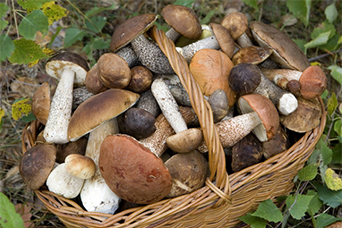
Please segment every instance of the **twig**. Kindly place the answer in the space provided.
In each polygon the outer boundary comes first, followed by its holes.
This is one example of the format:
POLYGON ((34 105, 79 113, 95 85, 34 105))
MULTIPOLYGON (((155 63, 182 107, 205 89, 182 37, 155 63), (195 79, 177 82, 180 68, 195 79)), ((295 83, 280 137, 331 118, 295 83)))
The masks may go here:
POLYGON ((325 57, 333 55, 341 51, 342 51, 341 47, 339 50, 336 50, 332 52, 327 53, 320 55, 317 56, 309 59, 308 58, 309 62, 312 62, 318 60, 322 58, 326 58, 325 57))
POLYGON ((17 38, 21 37, 19 35, 18 25, 16 16, 16 12, 14 4, 14 0, 10 1, 12 2, 12 8, 14 9, 12 9, 14 20, 17 33, 17 38))

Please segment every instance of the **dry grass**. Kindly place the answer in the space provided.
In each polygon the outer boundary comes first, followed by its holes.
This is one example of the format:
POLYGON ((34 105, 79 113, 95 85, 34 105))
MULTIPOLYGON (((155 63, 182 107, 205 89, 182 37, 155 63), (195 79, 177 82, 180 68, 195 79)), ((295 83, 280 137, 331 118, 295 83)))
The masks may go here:
MULTIPOLYGON (((10 117, 11 109, 11 105, 15 99, 22 97, 30 97, 38 84, 49 78, 44 73, 43 62, 31 68, 24 65, 12 65, 7 62, 1 63, 0 80, 1 97, 0 106, 4 108, 7 114, 3 119, 2 129, 0 133, 0 191, 5 193, 11 200, 15 204, 23 204, 28 205, 34 209, 31 210, 32 216, 31 218, 33 227, 57 227, 63 225, 54 215, 50 214, 38 200, 34 196, 31 190, 26 188, 18 172, 18 165, 21 154, 21 132, 25 125, 24 121, 15 121, 10 117)), ((194 5, 194 9, 201 19, 206 18, 208 12, 214 10, 210 21, 220 23, 224 15, 233 9, 246 13, 251 21, 260 19, 268 23, 279 24, 282 17, 288 13, 284 1, 275 1, 266 0, 260 7, 260 11, 258 12, 248 7, 238 0, 227 0, 219 1, 197 0, 194 5)), ((120 0, 96 0, 90 1, 70 0, 81 12, 85 12, 95 6, 107 6, 111 2, 115 2, 119 5, 116 10, 109 12, 103 12, 103 16, 107 17, 109 22, 105 27, 103 32, 112 35, 116 25, 133 14, 140 14, 149 12, 160 13, 164 5, 175 2, 174 1, 140 0, 118 1, 120 0)), ((311 32, 319 23, 323 21, 325 7, 333 1, 314 1, 314 8, 310 17, 311 24, 306 29, 301 22, 284 28, 284 32, 288 34, 291 38, 300 38, 309 41, 311 32)), ((334 62, 341 65, 341 53, 330 54, 317 50, 310 50, 308 53, 308 58, 320 62, 324 70, 334 62)), ((58 1, 58 3, 69 10, 69 16, 62 20, 64 26, 72 25, 82 25, 84 20, 73 6, 66 1, 58 1)), ((337 91, 337 85, 330 80, 328 91, 337 91)), ((341 23, 336 26, 338 34, 342 34, 342 26, 341 23)), ((99 52, 93 52, 96 59, 103 53, 99 52)), ((72 51, 79 51, 81 47, 73 47, 72 51)), ((15 31, 11 31, 14 38, 15 36, 15 31)), ((305 220, 302 227, 306 227, 305 220)), ((341 7, 341 1, 337 4, 341 7)), ((331 211, 335 214, 339 211, 331 211)), ((158 22, 162 24, 161 18, 158 22)), ((340 100, 342 96, 338 96, 340 100)))

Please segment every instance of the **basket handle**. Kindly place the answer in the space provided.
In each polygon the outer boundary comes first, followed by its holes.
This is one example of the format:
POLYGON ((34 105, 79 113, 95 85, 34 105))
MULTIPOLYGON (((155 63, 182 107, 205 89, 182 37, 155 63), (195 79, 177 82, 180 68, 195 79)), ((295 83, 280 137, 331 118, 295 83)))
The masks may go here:
POLYGON ((173 70, 178 76, 183 86, 188 94, 193 108, 198 117, 206 144, 208 149, 209 157, 209 162, 210 176, 206 181, 206 185, 214 192, 220 196, 220 200, 215 204, 218 206, 226 201, 230 201, 231 195, 231 187, 229 183, 229 178, 226 169, 225 153, 219 139, 218 133, 215 127, 211 107, 208 102, 204 97, 200 88, 190 72, 188 64, 182 55, 177 52, 173 41, 168 38, 163 31, 154 26, 152 29, 152 38, 156 41, 160 48, 167 57, 173 70), (212 182, 215 181, 215 184, 212 182))

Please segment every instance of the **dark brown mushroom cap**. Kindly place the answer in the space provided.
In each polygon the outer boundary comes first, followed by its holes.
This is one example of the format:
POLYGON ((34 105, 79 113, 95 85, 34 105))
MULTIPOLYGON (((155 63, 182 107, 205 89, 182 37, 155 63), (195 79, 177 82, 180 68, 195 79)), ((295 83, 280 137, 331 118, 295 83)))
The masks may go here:
POLYGON ((255 65, 250 63, 240 63, 235 66, 231 69, 230 74, 228 79, 230 87, 238 94, 241 96, 247 94, 254 92, 256 88, 257 88, 261 81, 261 77, 262 73, 258 66, 255 65))
POLYGON ((319 97, 325 90, 327 86, 327 78, 325 74, 322 69, 318 66, 309 66, 308 68, 304 70, 299 80, 299 82, 301 86, 300 90, 300 94, 306 99, 311 99, 319 97))
POLYGON ((30 189, 35 190, 39 189, 43 185, 47 179, 54 166, 56 157, 56 147, 52 145, 48 144, 37 144, 37 145, 27 150, 21 159, 19 166, 19 170, 22 177, 24 181, 30 189))
POLYGON ((153 79, 153 75, 151 71, 147 68, 143 66, 136 66, 132 68, 131 69, 131 80, 127 88, 135 92, 140 93, 147 91, 150 87, 152 83, 153 79))
POLYGON ((235 44, 234 40, 231 35, 228 29, 221 25, 216 23, 210 23, 209 25, 212 30, 214 35, 215 35, 216 39, 218 42, 222 51, 230 58, 233 56, 235 48, 235 44))
POLYGON ((85 101, 80 105, 78 107, 73 114, 70 119, 68 130, 68 138, 72 141, 74 141, 91 131, 104 122, 109 120, 117 116, 122 113, 135 104, 138 99, 139 99, 140 95, 130 91, 121 89, 108 89, 108 90, 93 96, 85 101))
POLYGON ((46 124, 49 113, 51 101, 49 82, 44 82, 42 85, 37 88, 32 97, 32 111, 35 116, 38 120, 40 122, 45 125, 46 124))
POLYGON ((246 15, 240 12, 233 12, 225 16, 221 22, 221 25, 228 29, 230 33, 234 40, 235 40, 243 34, 248 28, 248 21, 246 15))
POLYGON ((157 15, 152 13, 146 13, 148 14, 144 14, 132 17, 128 19, 124 22, 122 24, 118 25, 114 32, 112 36, 110 47, 111 52, 115 52, 129 43, 138 36, 146 32, 153 24, 156 20, 157 19, 157 15))
POLYGON ((155 118, 152 114, 147 111, 143 109, 132 107, 129 109, 124 113, 118 117, 119 127, 121 133, 127 134, 139 140, 143 138, 145 138, 151 135, 155 132, 156 128, 154 124, 155 124, 156 119, 155 118))
POLYGON ((87 62, 84 58, 77 54, 72 52, 64 52, 57 54, 50 58, 46 63, 45 68, 47 73, 51 76, 57 79, 59 79, 61 74, 65 68, 74 71, 75 73, 75 79, 74 84, 80 85, 84 85, 85 78, 88 71, 89 71, 89 67, 87 62))
POLYGON ((184 6, 178 5, 173 5, 169 4, 163 8, 161 13, 164 19, 168 25, 169 25, 179 33, 185 37, 192 39, 197 39, 201 36, 202 30, 200 22, 198 17, 194 11, 190 8, 184 6))
POLYGON ((254 39, 258 42, 260 46, 266 47, 270 47, 274 49, 273 53, 271 57, 274 61, 280 64, 285 68, 296 69, 300 71, 304 71, 310 64, 307 58, 303 52, 286 34, 274 27, 270 25, 257 21, 251 21, 250 26, 254 39))
POLYGON ((257 94, 251 93, 253 94, 248 94, 240 97, 238 101, 238 106, 242 113, 256 112, 258 115, 262 123, 257 126, 253 131, 259 140, 263 142, 272 139, 276 133, 280 124, 278 111, 272 101, 263 95, 257 94))
POLYGON ((276 135, 270 140, 262 143, 263 145, 263 154, 266 159, 267 159, 288 149, 290 145, 290 142, 288 138, 289 137, 287 133, 284 128, 280 125, 277 132, 276 131, 276 135))
POLYGON ((232 62, 236 65, 240 63, 251 63, 256 65, 259 64, 264 61, 272 54, 273 50, 274 49, 255 46, 250 46, 239 49, 232 57, 232 62))
POLYGON ((127 135, 112 135, 106 137, 102 143, 100 149, 99 164, 100 172, 109 188, 119 197, 130 202, 142 204, 149 204, 163 199, 170 191, 172 183, 172 177, 160 158, 156 157, 151 151, 136 140, 134 138, 127 135))

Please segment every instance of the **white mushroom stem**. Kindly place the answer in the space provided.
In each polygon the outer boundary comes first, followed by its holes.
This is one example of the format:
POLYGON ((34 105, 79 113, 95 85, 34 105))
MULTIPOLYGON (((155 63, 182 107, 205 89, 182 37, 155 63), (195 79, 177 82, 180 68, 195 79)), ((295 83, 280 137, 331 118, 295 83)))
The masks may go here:
MULTIPOLYGON (((220 142, 224 148, 233 146, 235 144, 247 135, 252 131, 259 125, 262 127, 261 121, 256 112, 250 112, 250 113, 239 115, 225 120, 217 123, 215 125, 218 132, 220 142)), ((199 151, 203 153, 208 151, 208 150, 204 140, 197 149, 199 151)), ((259 139, 260 140, 266 141, 264 139, 259 139)), ((266 139, 267 141, 267 136, 266 139)))
POLYGON ((172 95, 167 85, 162 78, 158 78, 153 81, 153 82, 151 86, 151 90, 163 114, 174 130, 177 133, 188 129, 186 124, 179 110, 178 104, 172 95))
POLYGON ((254 45, 251 40, 245 32, 243 34, 236 39, 237 43, 239 44, 241 48, 252 46, 254 46, 254 45))
POLYGON ((75 76, 75 72, 68 69, 64 69, 54 95, 52 101, 50 108, 49 114, 46 125, 44 131, 44 137, 47 142, 54 143, 68 143, 67 134, 68 126, 71 115, 73 95, 73 85, 75 76))
POLYGON ((302 74, 302 72, 297 70, 287 69, 274 69, 260 68, 265 77, 266 77, 271 81, 273 81, 276 75, 281 75, 289 81, 291 80, 295 80, 299 81, 300 78, 302 74))
POLYGON ((174 42, 182 35, 176 31, 176 30, 171 27, 168 31, 165 32, 165 35, 174 42))
POLYGON ((202 49, 208 48, 211 49, 219 49, 220 47, 218 42, 215 37, 216 36, 211 36, 197 41, 188 45, 183 47, 184 48, 177 47, 176 50, 181 54, 182 54, 188 63, 190 62, 194 54, 198 51, 202 49))
POLYGON ((94 175, 92 178, 85 180, 85 182, 80 195, 83 205, 87 211, 92 211, 105 213, 112 214, 116 211, 119 205, 120 199, 107 185, 105 181, 101 175, 99 168, 99 161, 100 147, 103 140, 109 135, 115 134, 119 132, 116 117, 102 124, 91 132, 90 133, 87 146, 85 155, 93 159, 96 166, 96 170, 94 175))

